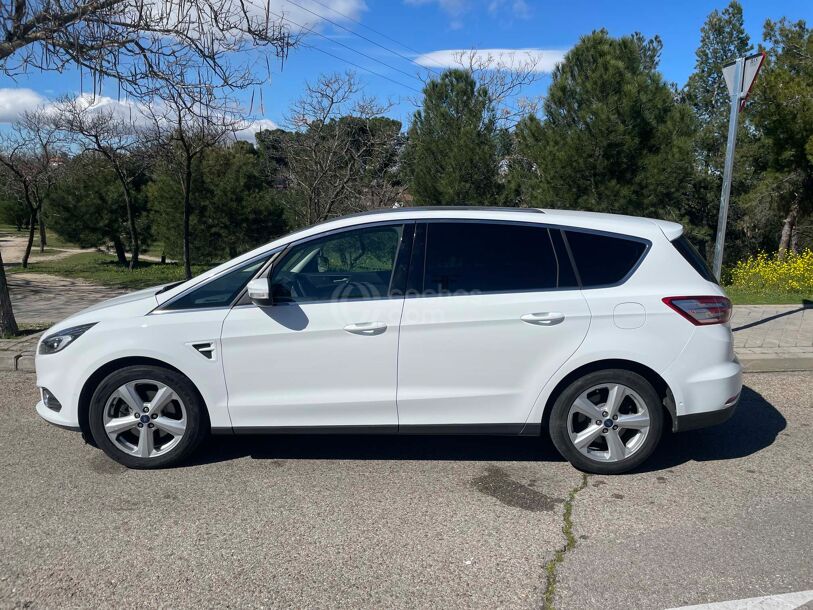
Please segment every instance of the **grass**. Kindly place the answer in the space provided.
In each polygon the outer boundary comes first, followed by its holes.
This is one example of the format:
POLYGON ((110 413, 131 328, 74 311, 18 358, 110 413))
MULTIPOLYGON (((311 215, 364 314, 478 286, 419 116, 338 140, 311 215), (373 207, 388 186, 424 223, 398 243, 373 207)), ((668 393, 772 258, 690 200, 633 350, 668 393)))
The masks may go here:
POLYGON ((726 293, 735 305, 787 304, 793 304, 802 305, 805 301, 809 302, 813 302, 813 291, 809 291, 800 293, 767 293, 747 290, 730 286, 724 287, 726 293))
MULTIPOLYGON (((82 279, 99 284, 133 290, 184 280, 185 278, 182 265, 175 263, 162 264, 143 260, 134 271, 118 264, 114 258, 106 254, 89 252, 76 254, 59 260, 36 262, 30 263, 28 270, 17 267, 7 269, 7 273, 43 273, 65 277, 82 279)), ((211 268, 207 265, 192 265, 193 276, 211 268)))

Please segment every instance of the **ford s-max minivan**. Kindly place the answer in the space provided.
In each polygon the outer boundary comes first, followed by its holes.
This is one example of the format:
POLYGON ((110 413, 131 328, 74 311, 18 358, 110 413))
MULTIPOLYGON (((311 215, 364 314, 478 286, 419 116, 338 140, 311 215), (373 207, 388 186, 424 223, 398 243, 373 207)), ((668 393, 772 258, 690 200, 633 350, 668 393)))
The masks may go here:
POLYGON ((733 412, 741 391, 741 368, 735 356, 729 323, 732 305, 678 224, 659 220, 557 210, 466 208, 419 208, 376 211, 332 220, 278 239, 184 283, 135 292, 91 307, 52 327, 39 343, 36 361, 40 416, 55 425, 78 430, 115 460, 131 468, 159 468, 182 462, 208 434, 344 433, 535 435, 547 432, 560 453, 578 469, 601 474, 621 473, 639 465, 652 454, 665 428, 678 432, 725 421, 733 412))

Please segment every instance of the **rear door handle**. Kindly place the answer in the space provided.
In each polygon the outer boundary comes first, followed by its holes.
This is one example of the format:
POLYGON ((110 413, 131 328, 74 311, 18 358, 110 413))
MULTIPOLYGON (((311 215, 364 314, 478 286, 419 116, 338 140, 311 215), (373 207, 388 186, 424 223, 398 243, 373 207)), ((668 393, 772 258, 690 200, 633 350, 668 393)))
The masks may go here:
POLYGON ((382 322, 362 322, 347 325, 343 328, 348 333, 366 336, 374 336, 382 333, 387 329, 387 325, 382 322))
POLYGON ((520 319, 525 322, 531 324, 543 326, 552 326, 561 323, 565 318, 564 314, 557 312, 539 312, 535 313, 530 313, 522 315, 520 319))

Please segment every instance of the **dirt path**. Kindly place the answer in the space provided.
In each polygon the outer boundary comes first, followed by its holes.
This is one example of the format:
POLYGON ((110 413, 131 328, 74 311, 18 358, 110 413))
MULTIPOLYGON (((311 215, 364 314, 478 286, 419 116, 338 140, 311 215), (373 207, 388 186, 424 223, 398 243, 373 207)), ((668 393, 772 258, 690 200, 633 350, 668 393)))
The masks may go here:
MULTIPOLYGON (((27 238, 27 233, 0 233, 0 251, 5 266, 20 266, 25 250, 27 238)), ((29 258, 30 263, 63 259, 78 253, 103 251, 91 248, 87 249, 75 248, 54 248, 49 246, 45 247, 52 252, 40 254, 37 238, 29 258)), ((140 254, 138 259, 153 262, 161 262, 160 257, 140 254)), ((171 259, 165 262, 176 262, 171 259)), ((104 252, 111 256, 115 254, 104 252)))
MULTIPOLYGON (((4 265, 9 266, 15 266, 21 263, 25 251, 27 240, 27 234, 23 233, 15 234, 2 233, 0 236, 0 252, 2 255, 4 265)), ((45 247, 52 252, 40 253, 37 241, 36 240, 30 256, 30 262, 37 262, 62 259, 77 253, 84 252, 93 252, 93 249, 64 248, 57 248, 45 247)))

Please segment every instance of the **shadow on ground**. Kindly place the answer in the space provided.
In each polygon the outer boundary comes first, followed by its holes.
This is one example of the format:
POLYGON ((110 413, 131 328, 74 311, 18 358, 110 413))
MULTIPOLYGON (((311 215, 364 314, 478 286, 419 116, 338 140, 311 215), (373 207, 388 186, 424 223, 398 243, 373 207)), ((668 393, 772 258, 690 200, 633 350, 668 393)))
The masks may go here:
POLYGON ((651 471, 665 469, 690 461, 709 461, 735 459, 754 454, 770 446, 786 426, 786 421, 782 414, 761 395, 748 387, 744 386, 739 404, 732 418, 727 422, 719 426, 676 434, 665 434, 658 449, 650 460, 641 467, 640 471, 651 471))
MULTIPOLYGON (((209 440, 189 465, 212 463, 247 457, 255 459, 389 460, 478 461, 529 461, 554 462, 562 460, 547 437, 431 436, 329 435, 266 435, 262 436, 216 436, 209 440)), ((741 458, 758 452, 771 445, 787 424, 780 412, 755 391, 744 386, 740 404, 733 418, 720 426, 678 434, 665 433, 658 450, 638 472, 666 469, 690 461, 709 461, 741 458)))

